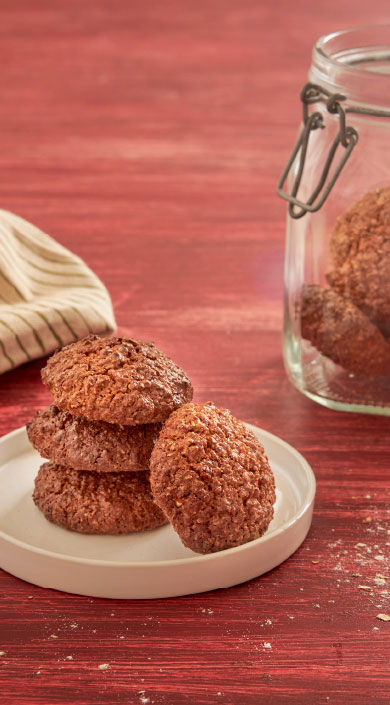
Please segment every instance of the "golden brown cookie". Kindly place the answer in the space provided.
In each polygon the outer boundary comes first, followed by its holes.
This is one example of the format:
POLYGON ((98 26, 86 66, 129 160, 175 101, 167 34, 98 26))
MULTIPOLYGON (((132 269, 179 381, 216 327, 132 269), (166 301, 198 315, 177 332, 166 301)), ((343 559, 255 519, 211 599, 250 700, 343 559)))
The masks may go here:
POLYGON ((53 396, 55 405, 75 415, 116 424, 131 425, 154 423, 165 420, 173 410, 192 399, 193 389, 190 381, 181 368, 152 344, 124 338, 101 338, 95 335, 91 335, 86 338, 66 346, 49 358, 46 366, 42 371, 42 380, 53 396))
POLYGON ((42 465, 35 480, 33 499, 36 505, 49 521, 71 531, 90 534, 123 534, 153 529, 166 523, 166 518, 154 502, 152 497, 148 473, 121 473, 101 474, 75 470, 49 462, 42 465))
POLYGON ((358 200, 338 218, 331 239, 330 247, 331 255, 331 265, 327 275, 328 284, 344 298, 351 300, 381 331, 386 338, 390 337, 390 187, 368 192, 358 200))
POLYGON ((33 420, 27 424, 28 437, 35 449, 44 457, 58 464, 91 472, 130 472, 148 470, 150 455, 161 427, 161 423, 132 426, 125 426, 99 421, 88 420, 83 417, 74 416, 51 405, 46 410, 37 413, 33 420))
POLYGON ((337 364, 352 372, 364 375, 383 375, 390 374, 390 346, 375 325, 371 323, 367 316, 351 302, 338 295, 335 291, 314 284, 303 286, 300 305, 301 329, 302 337, 310 341, 314 347, 337 364))
POLYGON ((156 502, 164 512, 185 545, 198 553, 209 553, 240 545, 259 537, 266 531, 273 517, 273 505, 275 501, 275 482, 263 447, 243 423, 234 418, 228 410, 218 408, 211 404, 198 404, 188 403, 173 413, 165 424, 153 450, 150 463, 152 492, 156 502))

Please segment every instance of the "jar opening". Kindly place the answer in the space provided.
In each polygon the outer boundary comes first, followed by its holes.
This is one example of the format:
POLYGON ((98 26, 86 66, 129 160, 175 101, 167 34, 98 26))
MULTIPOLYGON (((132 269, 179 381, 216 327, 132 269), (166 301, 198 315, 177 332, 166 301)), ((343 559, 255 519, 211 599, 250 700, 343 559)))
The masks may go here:
POLYGON ((331 92, 339 92, 347 96, 348 102, 367 107, 390 108, 390 25, 358 27, 332 33, 322 37, 316 42, 313 52, 313 61, 309 76, 309 80, 322 86, 331 92))

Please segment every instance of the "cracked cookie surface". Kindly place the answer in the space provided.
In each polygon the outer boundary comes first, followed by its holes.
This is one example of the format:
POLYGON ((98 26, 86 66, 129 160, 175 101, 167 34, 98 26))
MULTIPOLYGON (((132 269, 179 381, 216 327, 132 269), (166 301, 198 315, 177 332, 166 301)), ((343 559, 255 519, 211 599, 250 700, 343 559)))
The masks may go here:
POLYGON ((345 298, 350 299, 380 330, 386 338, 390 338, 390 187, 368 192, 359 199, 338 218, 330 241, 331 265, 327 275, 327 280, 331 287, 345 298))
POLYGON ((302 337, 310 341, 314 347, 337 364, 354 373, 366 375, 382 375, 390 374, 390 346, 379 330, 360 309, 355 306, 352 302, 341 297, 337 292, 314 284, 303 286, 299 308, 302 337))
POLYGON ((80 416, 75 416, 52 405, 42 412, 38 412, 32 421, 27 424, 27 433, 30 441, 36 450, 44 457, 56 463, 80 470, 99 472, 134 472, 148 470, 150 455, 161 427, 161 423, 132 426, 126 426, 99 421, 92 421, 80 416))
POLYGON ((153 496, 186 546, 199 553, 209 553, 240 545, 259 537, 266 531, 273 516, 273 505, 275 501, 275 486, 274 477, 263 447, 252 433, 227 410, 218 408, 211 404, 198 404, 188 403, 173 413, 165 424, 152 452, 150 466, 150 476, 153 496))
POLYGON ((42 380, 52 394, 55 406, 72 414, 90 419, 126 425, 135 425, 159 422, 165 420, 171 412, 192 399, 193 391, 191 383, 184 371, 153 344, 126 338, 101 338, 93 334, 88 337, 64 347, 50 358, 41 373, 42 380))
POLYGON ((49 462, 42 465, 35 480, 33 499, 36 505, 49 521, 71 531, 90 534, 123 534, 153 529, 166 523, 166 518, 152 498, 148 473, 119 473, 101 474, 75 470, 49 462))

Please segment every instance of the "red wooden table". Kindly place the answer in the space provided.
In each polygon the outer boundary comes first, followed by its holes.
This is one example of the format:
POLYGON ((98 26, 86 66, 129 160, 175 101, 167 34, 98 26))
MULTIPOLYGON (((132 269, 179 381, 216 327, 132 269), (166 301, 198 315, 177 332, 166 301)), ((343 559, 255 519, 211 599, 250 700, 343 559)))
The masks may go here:
MULTIPOLYGON (((377 613, 390 613, 390 463, 389 419, 332 412, 305 399, 286 381, 281 354, 282 293, 285 207, 275 194, 275 185, 295 136, 299 118, 298 91, 306 79, 311 47, 317 36, 335 29, 387 19, 388 0, 312 3, 307 0, 220 0, 110 1, 0 1, 1 108, 0 113, 0 205, 34 222, 83 258, 102 279, 112 295, 120 333, 152 340, 183 366, 194 382, 197 401, 212 400, 237 415, 282 437, 305 455, 317 475, 318 489, 311 534, 292 558, 265 576, 230 589, 174 599, 150 601, 117 601, 82 597, 38 588, 3 572, 0 576, 1 598, 0 692, 3 704, 195 704, 253 705, 388 704, 390 700, 390 624, 376 619, 377 613)), ((39 379, 40 360, 0 377, 0 434, 21 426, 50 400, 39 379)))

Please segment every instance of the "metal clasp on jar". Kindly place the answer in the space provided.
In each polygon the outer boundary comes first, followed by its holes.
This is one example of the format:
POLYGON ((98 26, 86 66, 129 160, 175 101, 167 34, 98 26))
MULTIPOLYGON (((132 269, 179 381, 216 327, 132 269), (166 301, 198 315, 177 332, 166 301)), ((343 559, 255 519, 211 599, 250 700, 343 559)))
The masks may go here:
MULTIPOLYGON (((277 189, 279 196, 289 202, 289 213, 292 218, 297 219, 303 216, 308 212, 314 212, 320 209, 327 198, 358 140, 357 130, 351 126, 346 126, 346 111, 342 107, 341 102, 346 100, 346 96, 339 94, 331 94, 323 88, 315 84, 308 83, 302 88, 300 96, 303 106, 303 126, 296 144, 279 181, 277 189), (318 111, 309 115, 309 105, 318 102, 325 103, 327 111, 332 114, 339 114, 339 130, 331 146, 318 183, 306 202, 300 200, 297 196, 304 170, 305 163, 311 132, 318 129, 325 129, 323 114, 318 111), (282 188, 298 155, 298 167, 291 193, 286 193, 282 188), (327 184, 326 181, 337 150, 340 144, 345 151, 327 184)), ((370 112, 368 111, 354 110, 353 112, 370 112)))

